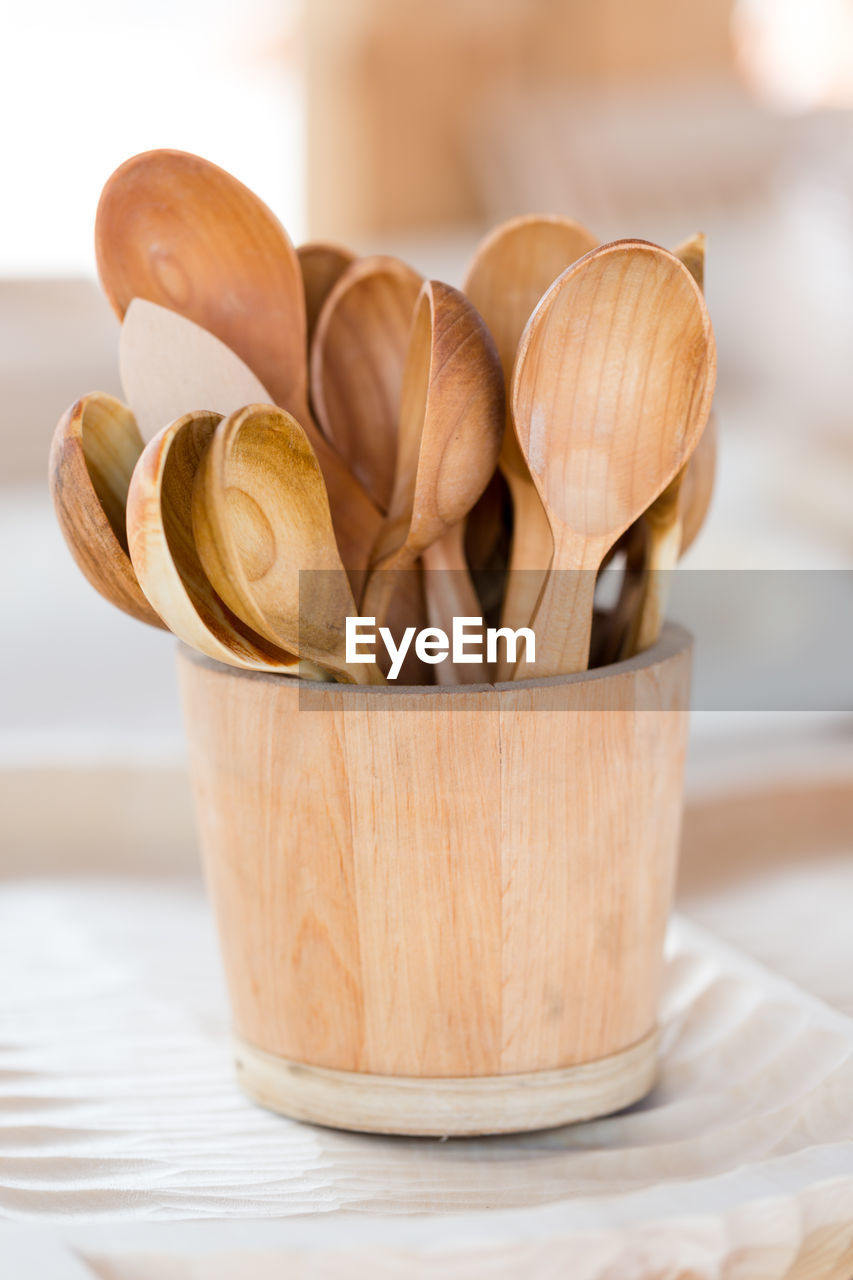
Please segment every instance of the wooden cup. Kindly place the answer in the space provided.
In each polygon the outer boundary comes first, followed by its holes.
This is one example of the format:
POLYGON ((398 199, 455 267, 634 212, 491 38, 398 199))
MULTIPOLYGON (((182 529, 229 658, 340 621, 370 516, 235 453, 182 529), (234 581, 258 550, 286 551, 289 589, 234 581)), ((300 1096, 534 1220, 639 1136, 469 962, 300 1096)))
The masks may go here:
POLYGON ((528 1130, 610 1113, 642 1097, 653 1085, 663 942, 676 871, 687 730, 691 640, 681 628, 668 624, 655 648, 630 661, 578 675, 504 685, 397 689, 315 684, 227 667, 182 647, 179 662, 198 821, 238 1038, 237 1071, 244 1090, 267 1107, 320 1124, 381 1133, 460 1135, 528 1130))

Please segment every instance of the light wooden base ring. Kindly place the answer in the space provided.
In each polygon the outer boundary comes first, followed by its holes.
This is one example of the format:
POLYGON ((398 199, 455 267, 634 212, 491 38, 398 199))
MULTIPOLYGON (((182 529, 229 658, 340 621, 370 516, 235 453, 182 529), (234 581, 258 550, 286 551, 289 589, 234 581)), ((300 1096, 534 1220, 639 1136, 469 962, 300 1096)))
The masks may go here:
POLYGON ((656 1031, 628 1049, 597 1061, 550 1071, 464 1078, 419 1078, 349 1072, 306 1065, 271 1054, 237 1040, 236 1071, 241 1088, 260 1105, 294 1118, 332 1127, 373 1133, 418 1136, 470 1136, 528 1131, 587 1120, 617 1111, 647 1095, 655 1080, 658 1035, 656 1031))

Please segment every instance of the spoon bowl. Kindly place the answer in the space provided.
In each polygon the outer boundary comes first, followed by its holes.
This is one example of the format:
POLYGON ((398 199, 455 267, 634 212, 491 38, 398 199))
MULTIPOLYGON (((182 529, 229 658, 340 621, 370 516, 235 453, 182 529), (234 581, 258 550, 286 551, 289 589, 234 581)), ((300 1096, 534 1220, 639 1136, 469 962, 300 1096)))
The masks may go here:
MULTIPOLYGON (((467 573, 462 552, 462 539, 455 532, 485 488, 494 471, 500 448, 505 409, 504 389, 499 357, 484 322, 470 302, 454 288, 434 281, 423 284, 414 315, 402 385, 396 471, 387 516, 371 558, 371 567, 361 612, 383 619, 394 588, 394 575, 388 571, 407 570, 449 533, 453 542, 450 558, 442 556, 440 568, 467 573)), ((431 609, 442 609, 432 592, 431 609)), ((445 572, 435 578, 450 579, 445 572)))
POLYGON ((129 556, 125 510, 130 478, 144 446, 134 415, 124 404, 106 393, 92 393, 78 400, 60 419, 52 441, 49 465, 51 495, 59 524, 74 559, 87 579, 106 600, 135 619, 159 628, 165 626, 142 591, 129 556))
POLYGON ((109 301, 121 319, 135 296, 168 307, 212 332, 246 362, 277 400, 295 412, 303 410, 305 398, 305 312, 302 279, 296 254, 286 232, 267 206, 250 190, 221 168, 195 155, 173 150, 156 150, 137 155, 118 167, 104 187, 96 215, 96 255, 99 274, 109 301))
MULTIPOLYGON (((559 275, 598 243, 595 236, 580 224, 561 216, 532 215, 515 218, 496 228, 478 247, 465 279, 464 291, 486 321, 500 355, 508 397, 507 418, 499 463, 512 493, 513 527, 508 574, 501 616, 501 624, 515 629, 530 623, 553 552, 551 529, 515 434, 509 397, 512 372, 520 337, 538 301, 559 275)), ((498 679, 509 679, 510 671, 505 661, 499 664, 498 679)))
POLYGON ((200 462, 192 503, 192 525, 202 565, 218 593, 238 617, 269 641, 302 656, 349 682, 375 684, 385 683, 375 663, 348 665, 345 655, 345 619, 358 613, 336 546, 326 490, 316 458, 300 425, 285 410, 254 404, 220 421, 200 462))
POLYGON ((518 665, 516 677, 567 675, 587 668, 596 574, 607 550, 671 482, 689 457, 707 421, 713 391, 716 360, 713 336, 701 292, 686 267, 670 252, 641 241, 621 241, 593 250, 560 277, 544 296, 523 334, 513 377, 512 405, 519 442, 549 520, 556 550, 535 614, 536 661, 518 665))
MULTIPOLYGON (((671 580, 669 575, 698 532, 705 517, 712 493, 716 461, 716 431, 712 416, 708 422, 690 458, 641 518, 644 528, 644 553, 639 601, 630 611, 620 651, 621 657, 628 658, 651 647, 657 640, 662 629, 671 580), (689 542, 685 537, 685 520, 689 520, 689 542)), ((672 251, 692 275, 700 289, 704 291, 706 236, 699 232, 672 251)))
POLYGON ((295 655, 270 644, 229 611, 205 575, 197 552, 192 526, 192 493, 196 473, 221 417, 213 412, 199 411, 183 415, 167 426, 146 446, 135 469, 128 494, 127 517, 130 554, 141 585, 174 634, 190 646, 219 661, 242 668, 293 674, 308 674, 295 655))
POLYGON ((150 439, 165 426, 192 409, 201 407, 225 416, 250 403, 273 402, 273 398, 248 366, 228 347, 211 333, 168 308, 137 298, 128 307, 121 327, 119 350, 120 375, 125 398, 132 408, 144 439, 150 439))
POLYGON ((308 350, 312 347, 317 320, 325 300, 335 283, 355 259, 355 255, 347 249, 329 243, 311 242, 299 246, 296 251, 302 276, 305 302, 308 350))
MULTIPOLYGON (((341 556, 355 583, 363 579, 370 548, 379 528, 380 515, 340 457, 319 434, 308 407, 305 297, 298 257, 283 227, 258 197, 229 174, 195 155, 162 149, 131 158, 110 177, 102 193, 96 220, 96 255, 102 286, 120 319, 136 297, 168 307, 212 333, 245 362, 276 402, 299 420, 320 463, 329 492, 341 556)), ((181 406, 182 411, 200 407, 191 403, 181 406)))
POLYGON ((387 512, 394 483, 401 390, 411 323, 422 282, 420 275, 398 259, 382 256, 359 260, 342 275, 329 294, 318 320, 311 356, 311 393, 318 420, 326 437, 348 463, 351 470, 381 512, 387 512))

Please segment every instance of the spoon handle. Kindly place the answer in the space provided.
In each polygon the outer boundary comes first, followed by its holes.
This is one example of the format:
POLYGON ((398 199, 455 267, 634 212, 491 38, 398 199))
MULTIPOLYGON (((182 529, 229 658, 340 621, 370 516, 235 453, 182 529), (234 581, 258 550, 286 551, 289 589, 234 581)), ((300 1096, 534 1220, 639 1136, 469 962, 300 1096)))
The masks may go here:
POLYGON ((588 668, 597 571, 608 545, 600 539, 576 539, 566 530, 560 537, 555 534, 554 557, 532 623, 536 641, 535 661, 531 663, 524 659, 516 665, 513 680, 568 675, 584 671, 588 668))
POLYGON ((671 583, 670 574, 677 564, 682 542, 682 523, 680 511, 680 498, 685 469, 682 469, 646 512, 644 518, 647 534, 645 570, 641 600, 626 634, 620 657, 626 659, 651 647, 659 637, 663 621, 671 583))
MULTIPOLYGON (((625 562, 618 597, 611 610, 599 615, 594 615, 590 664, 597 667, 609 665, 620 660, 627 632, 642 600, 646 554, 646 528, 642 519, 634 523, 611 551, 621 545, 625 552, 625 562)), ((602 565, 602 571, 610 559, 609 553, 602 565)))
POLYGON ((385 625, 392 602, 414 565, 414 561, 404 546, 396 555, 368 573, 358 613, 363 617, 373 617, 377 628, 385 625))
MULTIPOLYGON (((454 618, 465 617, 482 618, 482 608, 469 572, 464 549, 465 521, 450 528, 445 535, 421 554, 425 571, 425 586, 429 626, 442 629, 448 636, 452 635, 454 618)), ((455 664, 446 660, 436 666, 436 683, 440 685, 481 684, 492 681, 492 672, 485 662, 455 664)))
MULTIPOLYGON (((513 506, 513 528, 508 572, 500 623, 501 627, 517 628, 530 626, 553 555, 553 540, 549 523, 540 498, 531 479, 508 470, 505 474, 510 488, 513 506)), ((499 682, 511 679, 511 670, 505 655, 498 662, 496 678, 499 682)))
POLYGON ((348 576, 353 594, 357 599, 363 586, 371 550, 383 524, 381 514, 362 486, 353 475, 347 463, 326 441, 315 421, 306 400, 294 415, 301 426, 316 456, 327 490, 334 531, 340 557, 348 576))

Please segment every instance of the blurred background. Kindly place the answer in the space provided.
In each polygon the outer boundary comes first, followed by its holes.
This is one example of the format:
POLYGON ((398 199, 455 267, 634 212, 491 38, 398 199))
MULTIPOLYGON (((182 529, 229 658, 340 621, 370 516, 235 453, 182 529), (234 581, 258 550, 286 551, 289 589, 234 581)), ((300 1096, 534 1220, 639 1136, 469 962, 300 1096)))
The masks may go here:
MULTIPOLYGON (((720 468, 711 518, 688 559, 693 568, 850 568, 853 546, 853 0, 405 0, 126 0, 119 5, 102 0, 6 6, 0 64, 5 176, 0 247, 0 538, 4 609, 0 798, 13 837, 5 865, 13 870, 54 862, 107 866, 120 855, 155 870, 194 856, 171 638, 141 627, 102 602, 74 568, 52 516, 46 485, 47 448, 57 417, 78 395, 96 389, 117 392, 117 324, 94 280, 93 223, 100 187, 122 159, 152 146, 197 151, 235 173, 273 206, 296 241, 325 237, 358 250, 396 252, 424 272, 458 284, 479 236, 497 221, 520 212, 562 212, 584 222, 602 239, 634 235, 672 246, 699 229, 708 234, 707 294, 719 347, 720 468)), ((805 717, 726 717, 697 715, 691 777, 699 788, 723 764, 730 774, 790 748, 810 763, 853 755, 845 722, 805 717)))

